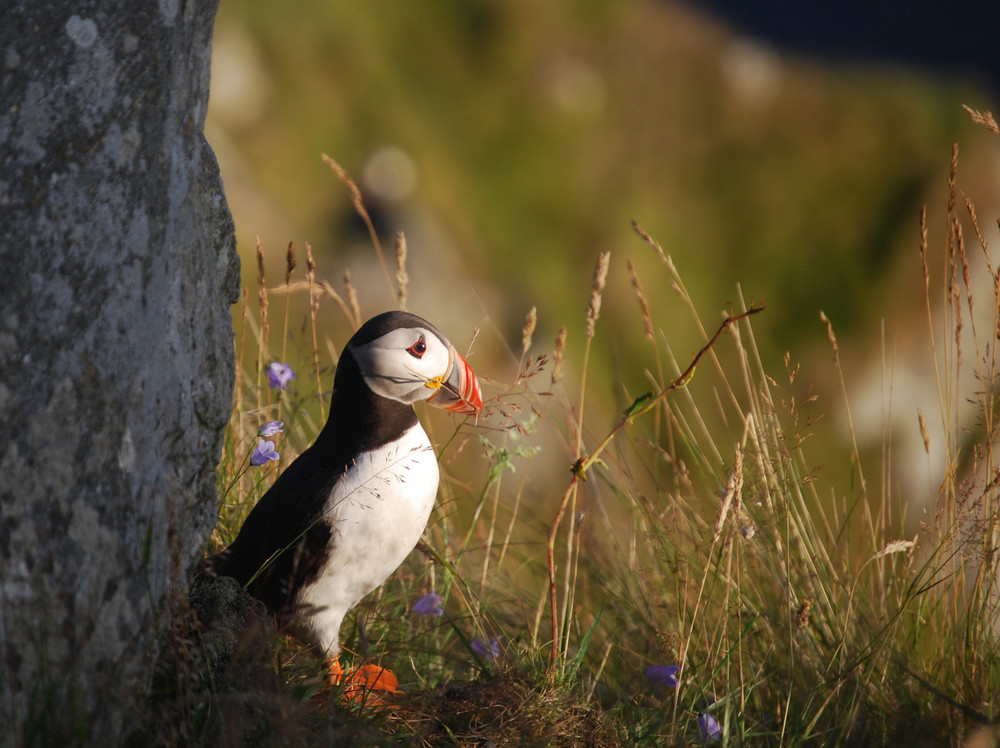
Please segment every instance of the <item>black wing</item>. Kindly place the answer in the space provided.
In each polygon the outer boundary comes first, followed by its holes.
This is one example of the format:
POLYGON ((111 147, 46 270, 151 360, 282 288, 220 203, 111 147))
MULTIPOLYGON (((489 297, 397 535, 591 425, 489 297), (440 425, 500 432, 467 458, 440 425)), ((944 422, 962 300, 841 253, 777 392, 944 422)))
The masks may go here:
POLYGON ((255 597, 261 600, 274 612, 281 612, 291 603, 298 588, 317 576, 328 555, 332 529, 321 513, 327 498, 347 467, 332 470, 329 458, 314 444, 288 467, 258 502, 248 516, 236 539, 229 547, 206 560, 205 567, 212 574, 234 577, 255 597))

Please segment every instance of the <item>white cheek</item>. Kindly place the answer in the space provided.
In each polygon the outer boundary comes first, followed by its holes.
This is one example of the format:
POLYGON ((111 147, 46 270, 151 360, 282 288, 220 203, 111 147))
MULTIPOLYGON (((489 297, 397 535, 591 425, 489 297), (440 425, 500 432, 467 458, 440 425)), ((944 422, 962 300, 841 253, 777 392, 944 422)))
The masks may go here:
POLYGON ((449 373, 451 362, 450 349, 428 332, 424 334, 427 347, 424 355, 418 358, 407 350, 413 342, 413 330, 405 332, 396 331, 371 344, 356 348, 354 354, 366 382, 372 391, 384 397, 410 404, 427 399, 436 392, 439 384, 449 373))
POLYGON ((429 346, 427 351, 423 357, 417 362, 424 379, 429 380, 435 379, 440 380, 446 377, 449 372, 449 352, 444 346, 436 342, 433 346, 429 346))

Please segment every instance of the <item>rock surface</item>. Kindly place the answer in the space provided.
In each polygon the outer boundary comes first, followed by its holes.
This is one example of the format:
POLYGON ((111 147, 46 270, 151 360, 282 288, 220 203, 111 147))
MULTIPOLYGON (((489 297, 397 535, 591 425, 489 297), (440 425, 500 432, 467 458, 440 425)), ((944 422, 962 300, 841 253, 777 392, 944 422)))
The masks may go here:
POLYGON ((158 632, 213 526, 216 512, 214 472, 231 403, 233 372, 231 306, 238 297, 239 277, 233 227, 213 154, 202 133, 208 94, 211 31, 217 3, 174 0, 144 3, 14 0, 5 4, 0 27, 0 251, 4 272, 0 294, 0 420, 5 426, 0 452, 0 737, 1 744, 112 744, 136 695, 147 685, 158 632))

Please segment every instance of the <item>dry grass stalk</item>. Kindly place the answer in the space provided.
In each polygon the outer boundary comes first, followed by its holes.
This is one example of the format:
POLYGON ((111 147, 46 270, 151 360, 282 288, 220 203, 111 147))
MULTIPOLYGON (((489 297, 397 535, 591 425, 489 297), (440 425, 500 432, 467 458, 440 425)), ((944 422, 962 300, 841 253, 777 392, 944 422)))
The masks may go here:
MULTIPOLYGON (((268 290, 266 286, 266 280, 263 249, 259 237, 256 237, 256 253, 258 268, 258 297, 260 309, 261 331, 261 338, 259 346, 259 355, 257 377, 257 390, 261 390, 261 378, 268 363, 269 339, 268 290)), ((270 387, 266 388, 269 409, 271 404, 270 387)), ((258 427, 259 425, 260 416, 258 416, 258 427)))
POLYGON ((720 511, 716 524, 713 543, 717 542, 721 534, 727 517, 732 509, 739 513, 742 498, 743 480, 743 457, 741 448, 737 444, 734 459, 734 466, 723 493, 720 511))
POLYGON ((809 626, 811 615, 811 609, 813 602, 812 598, 807 597, 802 602, 796 612, 794 617, 796 628, 799 630, 803 630, 809 626))
MULTIPOLYGON (((553 520, 548 538, 547 561, 549 576, 549 600, 552 643, 549 662, 549 679, 555 679, 556 667, 564 652, 564 629, 572 610, 574 555, 578 553, 577 536, 575 530, 576 508, 578 495, 577 484, 581 474, 577 473, 569 484, 553 520), (556 585, 555 543, 558 531, 567 509, 569 510, 569 526, 566 536, 565 574, 563 580, 563 597, 560 615, 556 585)), ((576 431, 574 452, 577 465, 582 461, 584 412, 588 361, 596 324, 599 318, 603 293, 606 283, 610 253, 605 251, 599 254, 594 272, 591 296, 586 313, 586 333, 581 370, 580 394, 574 426, 576 431)), ((556 382, 556 372, 561 362, 561 351, 555 355, 556 367, 553 372, 553 381, 556 382)), ((559 332, 562 337, 565 328, 559 332)))
POLYGON ((666 254, 659 243, 657 242, 643 229, 639 225, 636 221, 632 221, 632 228, 640 237, 643 241, 653 249, 664 264, 670 269, 672 273, 677 273, 670 256, 666 254))
POLYGON ((345 290, 347 295, 347 299, 355 328, 361 327, 361 313, 356 289, 352 282, 351 275, 349 270, 345 270, 344 277, 345 290))
POLYGON ((925 289, 925 294, 929 299, 930 283, 929 271, 927 259, 928 238, 926 206, 922 206, 920 216, 920 252, 925 289))
MULTIPOLYGON (((285 295, 306 291, 310 293, 317 311, 319 307, 319 301, 325 296, 337 303, 348 320, 356 328, 359 324, 358 318, 357 299, 345 298, 336 291, 328 281, 317 281, 308 279, 304 281, 294 281, 286 286, 277 286, 269 289, 269 293, 273 295, 285 295)), ((350 284, 349 273, 345 278, 345 282, 350 284)), ((353 285, 348 287, 353 291, 353 285)))
MULTIPOLYGON (((289 284, 296 265, 296 249, 293 241, 289 241, 286 253, 285 284, 287 288, 289 284)), ((285 301, 283 322, 282 345, 282 351, 281 358, 282 362, 287 362, 288 323, 290 310, 289 305, 290 296, 286 294, 285 301)))
POLYGON ((296 248, 294 242, 290 241, 286 253, 286 270, 285 281, 287 285, 290 281, 291 277, 296 267, 296 248))
POLYGON ((533 336, 537 323, 537 314, 536 307, 532 307, 527 316, 522 331, 522 350, 521 355, 522 363, 531 345, 533 336))
POLYGON ((321 421, 325 420, 325 407, 319 357, 319 351, 317 329, 317 316, 319 305, 318 297, 315 292, 315 275, 316 265, 309 242, 305 242, 308 296, 312 338, 314 374, 316 379, 317 395, 321 421))
POLYGON ((397 264, 396 279, 398 289, 397 294, 399 308, 405 311, 407 308, 407 303, 408 285, 409 279, 406 268, 407 252, 407 246, 405 236, 403 232, 399 231, 396 236, 396 246, 395 244, 397 264))
MULTIPOLYGON (((488 549, 494 548, 494 537, 497 525, 503 475, 502 470, 497 476, 492 486, 492 505, 489 526, 484 545, 488 549)), ((522 369, 527 351, 531 344, 531 339, 537 320, 536 310, 533 306, 528 314, 522 330, 522 351, 518 367, 518 379, 522 378, 524 374, 522 369)), ((506 535, 498 553, 496 565, 499 569, 506 554, 520 504, 521 490, 517 490, 515 497, 512 513, 506 535)), ((484 557, 480 575, 479 596, 483 597, 487 588, 488 576, 492 556, 488 552, 484 557)), ((505 429, 499 450, 506 453, 508 449, 510 431, 505 429)), ((478 327, 474 332, 471 347, 479 333, 478 327)))
POLYGON ((627 264, 635 296, 640 306, 644 327, 645 336, 649 342, 655 343, 655 335, 650 312, 650 307, 648 299, 645 293, 633 263, 629 260, 627 264))
POLYGON ((606 283, 609 262, 610 252, 606 251, 600 253, 595 268, 590 302, 587 309, 587 316, 586 335, 589 341, 594 336, 596 322, 599 318, 603 293, 606 283))
POLYGON ((834 359, 834 362, 839 364, 839 348, 833 328, 830 320, 823 311, 820 311, 820 318, 821 320, 827 328, 828 339, 830 343, 834 359))
POLYGON ((996 274, 989 255, 988 244, 980 229, 978 220, 974 205, 968 197, 963 195, 964 202, 972 224, 984 256, 984 260, 991 276, 996 280, 996 274))
POLYGON ((872 559, 878 559, 893 554, 905 552, 910 552, 916 545, 916 537, 912 540, 901 540, 891 541, 873 555, 872 559))
POLYGON ((1000 128, 990 111, 977 111, 963 104, 963 108, 969 114, 973 122, 985 127, 991 132, 995 134, 1000 134, 1000 128))
POLYGON ((847 420, 851 443, 856 462, 856 469, 860 483, 862 496, 868 496, 867 484, 862 467, 860 457, 861 453, 859 448, 847 391, 846 383, 843 370, 840 363, 839 348, 832 324, 828 317, 821 310, 820 317, 827 329, 828 337, 833 355, 833 362, 837 373, 844 405, 844 410, 847 420))
POLYGON ((238 427, 236 433, 241 436, 244 432, 246 414, 242 406, 244 395, 244 377, 243 373, 247 370, 244 359, 244 353, 246 349, 246 335, 248 323, 249 292, 244 286, 241 290, 241 319, 238 340, 234 335, 234 348, 236 364, 233 391, 233 412, 237 419, 238 427))
POLYGON ((553 367, 551 375, 551 381, 553 385, 559 382, 563 377, 563 365, 567 334, 567 326, 562 326, 557 334, 553 354, 553 367))
POLYGON ((365 207, 360 189, 342 166, 326 154, 322 154, 322 159, 334 172, 341 181, 348 187, 351 197, 353 207, 365 224, 376 252, 387 286, 391 290, 393 285, 391 277, 378 236, 371 219, 365 207))
MULTIPOLYGON (((578 534, 576 530, 576 512, 578 497, 577 482, 575 478, 570 484, 553 522, 549 538, 548 559, 550 576, 551 614, 553 630, 553 645, 550 660, 552 666, 551 677, 555 674, 554 666, 563 649, 562 640, 572 611, 575 587, 573 583, 579 552, 578 534), (554 546, 556 534, 568 506, 569 512, 569 525, 566 535, 565 571, 563 582, 563 595, 561 617, 557 613, 556 608, 554 546)), ((590 352, 597 322, 599 318, 609 265, 610 252, 604 251, 599 254, 594 273, 591 295, 586 314, 586 334, 581 371, 580 393, 575 420, 576 435, 575 456, 577 464, 583 457, 584 412, 590 352)))
POLYGON ((256 254, 258 269, 258 298, 261 311, 261 318, 262 328, 266 334, 268 327, 268 298, 267 294, 264 255, 262 245, 258 237, 256 241, 256 254))

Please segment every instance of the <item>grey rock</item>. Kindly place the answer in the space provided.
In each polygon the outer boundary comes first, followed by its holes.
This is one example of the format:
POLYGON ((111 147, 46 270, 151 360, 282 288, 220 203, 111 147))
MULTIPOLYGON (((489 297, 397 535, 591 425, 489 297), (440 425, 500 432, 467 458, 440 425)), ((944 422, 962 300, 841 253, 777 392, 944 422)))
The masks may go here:
POLYGON ((210 534, 216 514, 215 469, 231 404, 233 372, 231 306, 238 298, 239 276, 233 228, 213 153, 202 135, 208 92, 211 32, 217 3, 173 0, 145 3, 16 0, 5 2, 0 21, 0 381, 0 632, 0 744, 107 744, 117 741, 123 715, 149 681, 159 628, 171 619, 171 605, 210 534))

